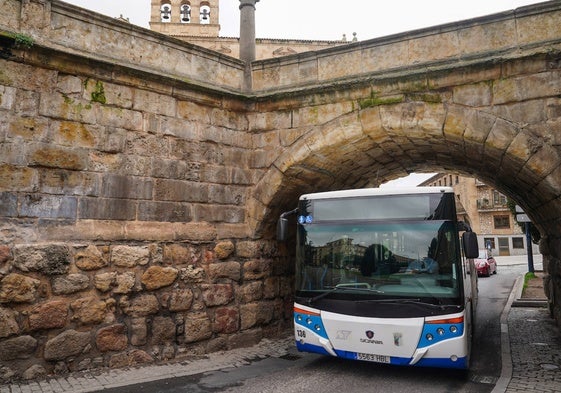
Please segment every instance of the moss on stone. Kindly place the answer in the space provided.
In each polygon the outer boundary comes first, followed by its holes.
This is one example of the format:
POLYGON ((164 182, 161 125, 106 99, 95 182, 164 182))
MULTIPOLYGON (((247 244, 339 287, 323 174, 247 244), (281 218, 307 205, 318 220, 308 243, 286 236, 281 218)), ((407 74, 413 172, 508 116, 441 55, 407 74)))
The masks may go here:
POLYGON ((378 97, 377 92, 372 92, 369 98, 358 101, 361 110, 370 107, 385 105, 390 105, 397 104, 403 102, 404 98, 402 95, 397 96, 383 97, 378 97))

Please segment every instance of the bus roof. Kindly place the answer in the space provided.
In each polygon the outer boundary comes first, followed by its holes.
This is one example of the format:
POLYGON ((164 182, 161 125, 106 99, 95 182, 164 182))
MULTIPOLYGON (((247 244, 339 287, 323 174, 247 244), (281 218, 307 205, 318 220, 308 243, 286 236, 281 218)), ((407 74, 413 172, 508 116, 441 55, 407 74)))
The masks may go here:
POLYGON ((305 194, 300 196, 300 200, 313 199, 319 199, 342 198, 353 197, 376 196, 400 195, 421 194, 446 193, 452 193, 454 192, 452 187, 406 187, 402 188, 387 189, 375 188, 354 189, 324 192, 305 194))

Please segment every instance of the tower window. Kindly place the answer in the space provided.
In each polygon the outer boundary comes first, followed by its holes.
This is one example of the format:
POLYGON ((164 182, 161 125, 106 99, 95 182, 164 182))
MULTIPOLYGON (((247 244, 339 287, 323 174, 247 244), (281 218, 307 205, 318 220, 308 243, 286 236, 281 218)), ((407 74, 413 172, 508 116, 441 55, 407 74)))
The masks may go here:
POLYGON ((200 10, 200 24, 210 24, 210 16, 211 12, 210 11, 210 7, 207 5, 201 5, 200 10))
POLYGON ((171 4, 169 3, 163 3, 160 8, 161 18, 161 22, 170 22, 171 20, 171 4))
POLYGON ((191 8, 189 4, 186 3, 181 5, 180 10, 181 19, 181 23, 190 23, 191 19, 191 8))

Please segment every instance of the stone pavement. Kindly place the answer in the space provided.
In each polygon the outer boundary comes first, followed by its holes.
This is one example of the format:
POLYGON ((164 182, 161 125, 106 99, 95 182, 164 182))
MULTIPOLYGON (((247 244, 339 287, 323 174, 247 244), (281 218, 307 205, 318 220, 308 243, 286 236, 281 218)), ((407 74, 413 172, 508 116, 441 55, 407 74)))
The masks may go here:
MULTIPOLYGON (((531 306, 519 301, 523 281, 521 276, 514 287, 501 317, 501 332, 502 366, 501 376, 491 393, 546 392, 561 392, 561 335, 559 329, 550 317, 545 302, 536 302, 531 306)), ((87 373, 78 373, 37 381, 0 385, 0 393, 24 393, 93 392, 145 382, 192 375, 233 367, 238 367, 248 364, 250 360, 271 357, 279 357, 287 355, 293 344, 293 336, 278 340, 263 340, 256 346, 211 354, 193 358, 180 362, 126 369, 92 371, 87 373)))

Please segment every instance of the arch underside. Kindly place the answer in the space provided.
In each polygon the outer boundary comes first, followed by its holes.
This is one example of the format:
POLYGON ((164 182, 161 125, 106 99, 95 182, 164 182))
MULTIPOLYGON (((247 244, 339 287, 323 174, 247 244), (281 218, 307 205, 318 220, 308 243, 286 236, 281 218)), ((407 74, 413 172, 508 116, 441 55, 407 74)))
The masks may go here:
POLYGON ((375 187, 387 181, 416 172, 452 172, 477 178, 501 191, 522 206, 535 221, 542 234, 559 233, 561 217, 561 156, 559 150, 559 139, 551 140, 552 128, 558 127, 559 120, 546 118, 529 124, 505 118, 502 108, 474 108, 444 103, 408 102, 393 105, 377 106, 355 110, 322 124, 312 127, 278 157, 273 166, 256 186, 255 197, 262 206, 262 217, 255 217, 256 233, 270 236, 280 212, 294 209, 300 194, 339 189, 375 187))

